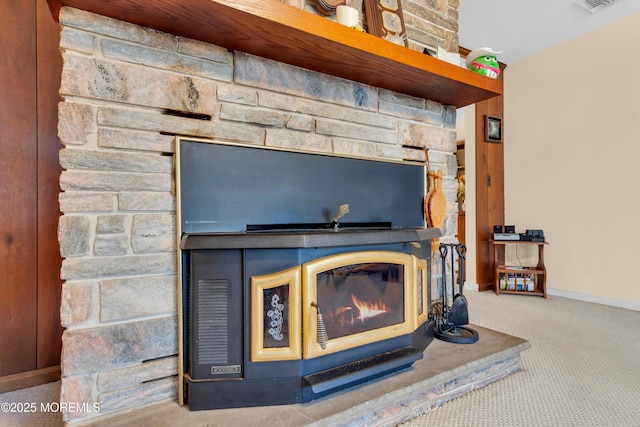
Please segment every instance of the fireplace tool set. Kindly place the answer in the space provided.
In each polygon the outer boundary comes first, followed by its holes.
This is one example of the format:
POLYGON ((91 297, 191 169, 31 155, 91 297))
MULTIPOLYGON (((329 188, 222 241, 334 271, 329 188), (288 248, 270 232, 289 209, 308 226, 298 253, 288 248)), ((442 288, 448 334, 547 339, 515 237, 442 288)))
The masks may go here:
POLYGON ((469 324, 468 315, 468 305, 466 297, 463 294, 464 270, 466 250, 466 246, 462 244, 446 244, 440 243, 439 249, 442 265, 442 303, 440 313, 436 312, 436 323, 434 333, 435 337, 443 341, 460 344, 471 344, 477 342, 479 338, 478 332, 471 328, 462 325, 469 324), (459 292, 453 296, 451 306, 448 306, 448 289, 446 269, 447 261, 447 256, 450 255, 451 269, 451 290, 452 296, 455 292, 455 272, 454 265, 456 252, 458 256, 459 269, 458 280, 459 292))

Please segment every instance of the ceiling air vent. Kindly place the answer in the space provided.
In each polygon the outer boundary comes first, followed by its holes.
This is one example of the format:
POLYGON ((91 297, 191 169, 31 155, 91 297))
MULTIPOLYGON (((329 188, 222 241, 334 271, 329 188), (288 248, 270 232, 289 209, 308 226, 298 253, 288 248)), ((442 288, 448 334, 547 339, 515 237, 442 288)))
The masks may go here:
POLYGON ((581 0, 574 3, 588 11, 593 13, 600 10, 605 7, 615 4, 616 0, 581 0))

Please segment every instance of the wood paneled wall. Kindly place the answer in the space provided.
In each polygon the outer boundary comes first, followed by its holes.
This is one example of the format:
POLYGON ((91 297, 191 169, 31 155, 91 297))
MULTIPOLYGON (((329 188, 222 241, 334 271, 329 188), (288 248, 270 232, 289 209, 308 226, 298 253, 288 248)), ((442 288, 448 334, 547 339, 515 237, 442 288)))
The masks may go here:
POLYGON ((503 95, 476 104, 476 224, 477 246, 477 282, 481 291, 492 289, 494 277, 493 268, 493 249, 489 241, 492 237, 493 225, 503 225, 505 220, 504 215, 504 164, 503 145, 506 141, 504 135, 505 121, 502 121, 503 142, 499 143, 485 142, 485 115, 503 118, 503 95))
POLYGON ((43 370, 47 379, 59 368, 62 330, 59 317, 61 288, 60 271, 61 260, 57 240, 59 178, 60 170, 58 152, 61 146, 57 136, 57 115, 58 93, 62 63, 58 49, 60 28, 53 20, 45 1, 31 0, 0 0, 0 26, 3 47, 0 51, 0 85, 2 96, 0 107, 0 347, 0 392, 12 388, 33 385, 34 371, 43 370), (21 376, 32 380, 21 381, 16 376, 21 376))

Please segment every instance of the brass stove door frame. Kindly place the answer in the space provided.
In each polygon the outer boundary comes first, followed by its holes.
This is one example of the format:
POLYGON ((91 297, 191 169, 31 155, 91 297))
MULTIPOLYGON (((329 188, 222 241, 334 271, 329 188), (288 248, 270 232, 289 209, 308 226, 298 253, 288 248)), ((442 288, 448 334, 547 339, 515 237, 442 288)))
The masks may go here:
POLYGON ((426 260, 414 257, 415 265, 415 281, 416 286, 415 290, 416 300, 415 302, 416 306, 416 310, 417 326, 422 324, 428 320, 429 310, 429 298, 430 298, 428 290, 429 288, 427 280, 428 280, 428 273, 426 260))
POLYGON ((417 326, 417 298, 417 270, 414 256, 398 252, 388 251, 363 251, 333 255, 308 262, 302 265, 302 279, 304 284, 303 301, 303 313, 304 359, 310 359, 399 336, 412 333, 417 326), (317 303, 317 286, 316 275, 324 271, 343 266, 362 263, 388 263, 404 265, 404 308, 405 312, 404 322, 385 327, 333 339, 329 339, 326 343, 326 349, 322 348, 318 340, 317 324, 318 320, 317 311, 310 303, 317 303))

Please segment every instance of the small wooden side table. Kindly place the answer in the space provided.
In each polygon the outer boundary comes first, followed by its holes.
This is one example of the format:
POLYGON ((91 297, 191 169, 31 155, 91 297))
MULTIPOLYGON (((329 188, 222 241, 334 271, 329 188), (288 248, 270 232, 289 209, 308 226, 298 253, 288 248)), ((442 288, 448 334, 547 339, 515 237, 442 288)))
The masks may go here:
POLYGON ((529 295, 547 297, 546 286, 546 269, 544 263, 544 246, 550 244, 546 242, 518 241, 500 241, 490 240, 494 249, 494 279, 495 293, 498 295, 502 293, 529 295), (506 245, 538 245, 538 261, 535 267, 506 266, 498 263, 498 249, 507 247, 506 245), (533 285, 529 287, 527 281, 533 279, 533 285), (527 290, 528 286, 531 290, 527 290), (501 278, 503 281, 501 285, 501 278))

